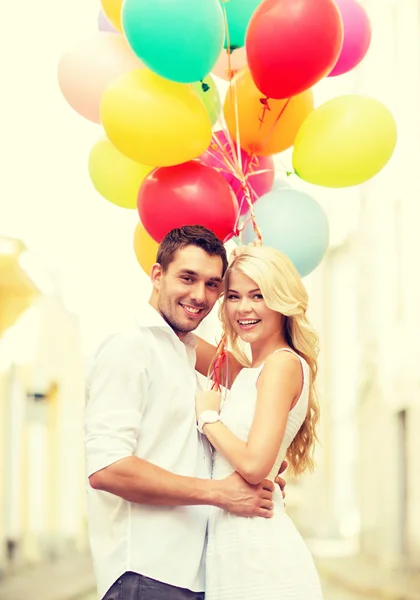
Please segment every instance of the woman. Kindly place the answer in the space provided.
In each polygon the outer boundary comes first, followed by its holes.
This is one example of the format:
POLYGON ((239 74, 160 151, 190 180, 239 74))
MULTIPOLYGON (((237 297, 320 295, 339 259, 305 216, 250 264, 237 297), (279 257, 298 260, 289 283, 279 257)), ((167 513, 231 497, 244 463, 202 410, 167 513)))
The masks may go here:
MULTIPOLYGON (((315 427, 319 413, 314 386, 317 370, 318 337, 306 317, 307 294, 299 276, 291 261, 281 253, 268 247, 246 247, 233 261, 226 274, 221 317, 231 354, 228 362, 226 384, 231 391, 220 411, 221 395, 215 392, 199 392, 196 399, 198 427, 214 447, 213 478, 220 479, 237 470, 250 484, 256 484, 265 478, 274 479, 283 460, 287 458, 290 473, 297 475, 313 468, 313 451, 316 438, 315 427), (240 348, 238 338, 250 346, 251 362, 240 348)), ((285 511, 281 491, 276 489, 273 496, 274 510, 272 519, 235 517, 218 508, 212 508, 208 531, 206 600, 321 600, 322 594, 319 579, 311 556, 303 540, 285 511)), ((197 369, 204 374, 210 365, 211 346, 200 340, 197 356, 197 369)))

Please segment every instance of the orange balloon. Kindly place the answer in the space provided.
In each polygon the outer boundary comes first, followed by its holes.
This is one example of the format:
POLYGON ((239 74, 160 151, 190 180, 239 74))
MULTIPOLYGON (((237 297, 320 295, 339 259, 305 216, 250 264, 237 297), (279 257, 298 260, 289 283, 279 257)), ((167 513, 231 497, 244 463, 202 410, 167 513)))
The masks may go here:
POLYGON ((246 67, 247 67, 247 59, 245 47, 241 47, 231 51, 230 58, 226 49, 223 49, 216 64, 213 68, 212 73, 221 78, 228 81, 238 72, 246 67))
POLYGON ((149 235, 141 223, 139 222, 135 229, 134 238, 134 249, 138 262, 146 274, 150 276, 152 267, 155 263, 159 244, 149 235))
POLYGON ((293 146, 295 138, 304 120, 314 110, 314 103, 312 90, 308 90, 289 99, 281 100, 267 99, 257 88, 253 80, 249 69, 245 69, 236 75, 227 93, 224 105, 224 114, 227 126, 235 141, 239 138, 242 149, 251 154, 265 156, 279 153, 293 146), (237 135, 237 119, 239 135, 237 135), (237 111, 234 109, 237 103, 237 111))

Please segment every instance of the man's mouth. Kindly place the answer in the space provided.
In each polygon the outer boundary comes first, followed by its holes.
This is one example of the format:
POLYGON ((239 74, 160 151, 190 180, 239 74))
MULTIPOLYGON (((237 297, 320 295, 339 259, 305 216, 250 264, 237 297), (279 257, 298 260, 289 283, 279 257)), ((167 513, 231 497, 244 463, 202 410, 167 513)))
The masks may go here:
POLYGON ((180 305, 188 316, 193 318, 197 318, 201 317, 205 309, 204 307, 201 308, 181 303, 179 303, 180 305))
POLYGON ((249 330, 254 328, 261 320, 259 319, 242 319, 244 320, 239 320, 237 321, 239 325, 242 330, 249 330))

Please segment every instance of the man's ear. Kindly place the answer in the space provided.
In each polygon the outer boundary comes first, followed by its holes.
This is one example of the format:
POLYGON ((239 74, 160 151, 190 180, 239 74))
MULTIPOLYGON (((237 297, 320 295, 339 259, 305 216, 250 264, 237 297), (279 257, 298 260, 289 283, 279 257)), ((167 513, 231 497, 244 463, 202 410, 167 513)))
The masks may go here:
POLYGON ((158 290, 160 289, 161 279, 163 274, 163 270, 161 265, 159 263, 155 263, 152 267, 151 272, 151 279, 154 289, 158 290))

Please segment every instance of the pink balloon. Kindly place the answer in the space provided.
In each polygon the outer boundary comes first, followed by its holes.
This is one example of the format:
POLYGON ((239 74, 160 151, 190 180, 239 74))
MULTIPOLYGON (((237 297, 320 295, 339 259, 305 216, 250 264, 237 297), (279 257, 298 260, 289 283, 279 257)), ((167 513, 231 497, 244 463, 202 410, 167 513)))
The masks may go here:
POLYGON ((95 123, 100 123, 100 102, 105 89, 115 80, 123 74, 143 67, 143 63, 134 55, 125 37, 107 32, 97 32, 79 46, 63 54, 58 65, 58 81, 62 94, 73 109, 82 116, 95 123))
MULTIPOLYGON (((219 171, 225 178, 233 190, 237 198, 240 208, 240 215, 248 213, 248 204, 246 200, 242 184, 238 176, 234 174, 226 162, 228 160, 230 165, 237 155, 236 145, 234 152, 223 131, 218 131, 213 133, 213 140, 208 150, 198 159, 203 163, 219 171)), ((249 185, 250 194, 253 204, 257 201, 259 197, 269 192, 274 185, 275 169, 274 162, 272 156, 252 156, 241 149, 241 155, 242 169, 249 185)))
POLYGON ((98 30, 103 32, 107 32, 117 34, 121 34, 119 33, 108 19, 102 9, 100 9, 98 16, 98 30))
POLYGON ((217 76, 228 81, 239 71, 247 67, 247 60, 245 47, 235 49, 231 52, 230 59, 227 50, 223 49, 216 64, 213 68, 212 73, 217 76))
POLYGON ((340 75, 350 71, 360 63, 365 56, 369 48, 371 40, 371 24, 368 16, 364 8, 356 0, 335 0, 342 17, 344 28, 344 38, 343 47, 338 61, 333 69, 328 76, 330 77, 340 75))

